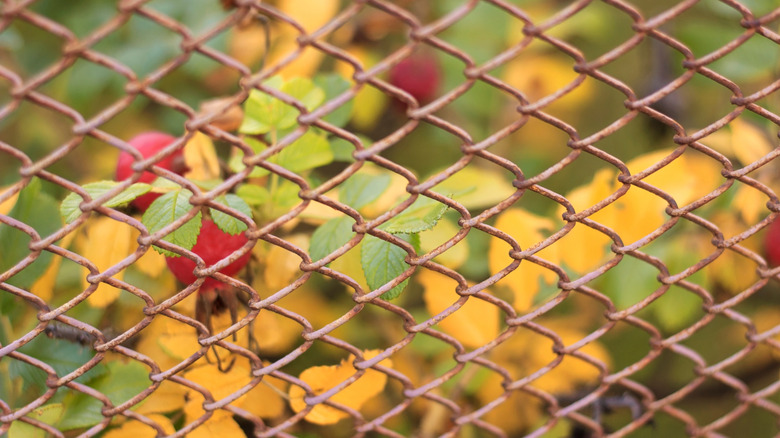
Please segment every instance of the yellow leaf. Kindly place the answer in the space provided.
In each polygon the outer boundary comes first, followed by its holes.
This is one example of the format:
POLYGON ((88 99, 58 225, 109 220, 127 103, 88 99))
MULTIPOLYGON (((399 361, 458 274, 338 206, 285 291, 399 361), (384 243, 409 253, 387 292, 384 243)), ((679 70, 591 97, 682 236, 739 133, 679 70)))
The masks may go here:
POLYGON ((738 186, 733 201, 733 210, 739 213, 747 224, 755 224, 765 215, 770 214, 765 204, 769 199, 766 194, 750 186, 737 182, 738 186))
POLYGON ((257 21, 253 21, 253 23, 245 26, 233 26, 229 35, 227 45, 228 54, 246 66, 255 66, 260 60, 265 51, 266 43, 266 33, 265 26, 261 23, 257 21))
POLYGON ((722 129, 706 137, 703 141, 706 145, 731 158, 736 158, 744 167, 758 160, 771 152, 774 148, 762 130, 754 125, 739 118, 730 121, 728 129, 722 129))
POLYGON ((184 177, 192 180, 201 181, 208 181, 220 178, 220 171, 218 157, 212 141, 209 137, 198 131, 186 144, 183 151, 186 165, 189 170, 184 177))
MULTIPOLYGON (((560 57, 544 53, 527 53, 526 55, 516 58, 506 65, 502 79, 508 84, 524 93, 530 102, 534 102, 551 95, 568 86, 579 76, 574 70, 574 61, 568 58, 560 57)), ((587 79, 564 96, 558 99, 553 105, 558 108, 572 108, 583 103, 593 95, 593 80, 587 79)))
MULTIPOLYGON (((611 240, 601 232, 594 230, 583 224, 577 223, 565 236, 554 244, 559 252, 561 262, 578 273, 584 273, 602 264, 605 252, 605 247, 611 240)), ((592 182, 585 186, 577 188, 567 194, 566 198, 574 207, 576 212, 582 211, 592 206, 613 193, 612 181, 614 180, 614 172, 608 168, 597 172, 592 182)), ((601 222, 613 223, 612 215, 613 211, 600 211, 591 216, 591 219, 601 222)), ((566 210, 560 207, 556 216, 558 217, 566 210)))
POLYGON ((748 165, 758 160, 771 152, 774 148, 770 143, 763 131, 754 125, 737 118, 730 123, 732 134, 732 140, 734 144, 734 152, 738 160, 744 165, 748 165))
POLYGON ((136 350, 151 358, 161 369, 166 370, 171 368, 180 362, 175 359, 162 348, 159 342, 159 336, 165 332, 167 317, 159 316, 154 318, 150 324, 142 331, 142 335, 140 340, 136 346, 136 350))
MULTIPOLYGON (((540 290, 540 280, 552 285, 557 279, 557 275, 552 271, 529 261, 521 261, 520 265, 496 285, 507 286, 514 294, 514 308, 521 312, 528 310, 531 306, 534 298, 540 290)), ((534 215, 519 209, 511 209, 501 213, 496 222, 495 227, 513 237, 520 245, 523 250, 527 249, 541 242, 545 237, 542 231, 549 233, 555 229, 555 223, 550 219, 534 215)), ((490 243, 488 258, 491 276, 508 266, 514 261, 508 254, 511 248, 507 243, 496 237, 492 237, 490 243)), ((538 256, 554 263, 558 263, 558 247, 556 243, 536 253, 538 256)))
POLYGON ((261 310, 253 323, 252 328, 253 334, 260 350, 263 354, 272 355, 282 355, 288 353, 293 347, 296 340, 300 340, 303 328, 292 320, 286 317, 269 310, 261 310))
POLYGON ((495 205, 512 195, 516 190, 506 176, 512 175, 505 171, 501 171, 493 167, 487 168, 467 166, 434 187, 435 192, 447 195, 452 194, 452 198, 467 208, 483 208, 495 205))
POLYGON ((165 413, 175 411, 183 408, 185 404, 185 396, 187 388, 171 381, 165 380, 160 385, 154 392, 145 398, 143 402, 137 408, 138 413, 149 416, 154 414, 165 413))
MULTIPOLYGON (((307 0, 284 0, 279 5, 280 11, 288 15, 309 33, 318 29, 328 22, 339 10, 339 0, 319 0, 315 2, 307 0)), ((288 25, 280 25, 274 27, 271 34, 276 35, 273 46, 270 51, 267 61, 270 66, 280 63, 300 48, 297 39, 300 35, 296 29, 288 25)), ((295 59, 280 70, 279 74, 285 79, 290 79, 294 77, 312 77, 324 58, 324 53, 307 45, 302 52, 296 55, 295 59)))
POLYGON ((134 263, 133 266, 143 273, 150 277, 155 278, 159 277, 167 268, 166 262, 164 256, 151 249, 150 249, 134 263))
MULTIPOLYGON (((434 228, 420 233, 419 233, 421 250, 426 253, 431 251, 456 236, 460 229, 450 221, 446 220, 440 220, 434 228)), ((467 260, 469 248, 468 244, 464 238, 433 260, 446 266, 455 269, 463 264, 467 260)))
POLYGON ((198 342, 195 328, 183 323, 165 317, 162 322, 162 329, 156 337, 156 341, 165 354, 174 359, 182 360, 188 358, 193 354, 202 348, 198 342))
MULTIPOLYGON (((748 258, 730 250, 726 250, 711 263, 704 268, 704 272, 714 279, 720 286, 721 290, 736 295, 748 288, 759 280, 755 262, 748 258)), ((710 220, 717 225, 723 234, 725 239, 729 239, 745 230, 746 226, 739 221, 735 215, 724 211, 715 214, 710 220)), ((712 236, 708 233, 701 233, 698 237, 697 241, 687 245, 688 250, 697 253, 702 259, 716 250, 711 243, 712 236)), ((756 239, 749 239, 740 243, 740 245, 761 254, 761 250, 756 243, 761 241, 756 239)))
MULTIPOLYGON (((460 341, 465 347, 474 348, 482 346, 495 338, 499 332, 499 309, 494 305, 474 297, 470 297, 463 306, 442 320, 438 324, 441 330, 460 341)), ((457 301, 459 297, 455 292, 457 285, 456 281, 442 274, 427 269, 420 271, 416 278, 423 288, 423 299, 429 314, 436 315, 442 312, 457 301)))
POLYGON ((242 407, 248 411, 262 418, 274 418, 283 414, 286 406, 286 402, 281 395, 287 392, 287 383, 281 380, 271 377, 266 376, 260 383, 243 396, 236 401, 236 404, 242 407), (269 385, 274 387, 273 389, 269 385))
MULTIPOLYGON (((491 354, 491 359, 510 370, 514 378, 518 379, 533 374, 556 359, 557 354, 553 352, 554 343, 550 338, 521 327, 514 335, 493 350, 491 354)), ((599 376, 599 369, 589 363, 567 354, 562 361, 553 369, 537 379, 530 385, 553 394, 560 394, 569 393, 581 387, 594 384, 599 376)), ((571 345, 584 338, 586 334, 568 327, 568 322, 561 320, 555 320, 544 323, 546 327, 557 334, 561 339, 564 345, 571 345)), ((610 361, 609 355, 602 345, 592 342, 577 350, 608 365, 610 361)))
MULTIPOLYGON (((129 419, 123 423, 120 427, 110 430, 103 435, 106 438, 122 438, 126 437, 143 438, 153 438, 158 436, 155 429, 139 421, 133 419, 129 419)), ((175 429, 170 419, 163 415, 155 414, 146 416, 161 427, 167 435, 175 434, 175 429)))
MULTIPOLYGON (((244 438, 247 436, 233 418, 232 413, 224 410, 216 410, 208 420, 186 435, 189 438, 211 438, 215 437, 226 438, 244 438)), ((202 399, 198 399, 188 402, 185 408, 185 417, 189 423, 202 416, 204 412, 202 409, 202 399)))
MULTIPOLYGON (((207 364, 188 369, 184 374, 185 378, 198 384, 208 390, 217 401, 225 398, 249 383, 252 378, 246 357, 237 358, 233 366, 227 371, 220 371, 215 364, 207 364)), ((189 391, 190 396, 200 397, 199 395, 195 395, 195 391, 189 391)))
MULTIPOLYGON (((42 276, 31 285, 30 291, 38 296, 45 301, 50 301, 55 287, 55 283, 59 272, 59 268, 63 258, 55 255, 51 263, 42 276)), ((59 247, 68 248, 75 237, 77 233, 70 233, 64 237, 62 241, 57 243, 59 247)))
MULTIPOLYGON (((376 124, 379 120, 387 105, 388 99, 387 95, 378 89, 368 85, 364 85, 357 93, 353 102, 353 106, 351 116, 351 123, 360 131, 370 131, 376 124)), ((362 46, 354 45, 349 47, 345 50, 359 61, 363 70, 369 69, 379 61, 378 57, 371 51, 362 46)), ((335 67, 336 72, 341 75, 352 83, 352 77, 355 72, 354 68, 351 64, 340 62, 335 67)))
MULTIPOLYGON (((523 436, 531 426, 537 423, 542 417, 543 404, 539 398, 517 389, 502 403, 486 413, 484 417, 486 421, 499 427, 510 436, 523 436)), ((501 385, 501 376, 491 372, 482 384, 476 395, 482 405, 492 402, 504 394, 505 390, 501 385)))
POLYGON ((294 19, 307 33, 311 33, 326 24, 339 11, 339 0, 320 0, 313 2, 309 0, 281 0, 278 6, 280 11, 294 19))
MULTIPOLYGON (((264 273, 265 287, 274 291, 284 288, 304 273, 300 269, 300 265, 302 261, 301 257, 295 253, 276 245, 272 245, 265 258, 266 264, 264 273)), ((301 248, 308 248, 309 244, 309 235, 301 234, 291 236, 287 236, 285 240, 301 248)))
MULTIPOLYGON (((135 251, 136 247, 131 243, 138 234, 136 230, 128 225, 110 218, 102 216, 93 219, 88 222, 84 233, 78 236, 78 244, 82 255, 96 265, 101 272, 115 265, 135 251)), ((120 290, 101 282, 95 291, 87 298, 87 302, 94 307, 103 308, 114 302, 120 294, 120 290)), ((86 279, 89 272, 86 268, 82 268, 82 285, 85 289, 90 286, 86 279)), ((114 278, 121 280, 124 274, 124 270, 116 274, 114 278)))
MULTIPOLYGON (((19 192, 17 192, 4 201, 0 203, 0 214, 7 215, 12 209, 15 204, 18 197, 19 192)), ((11 187, 5 187, 0 189, 0 193, 3 193, 11 187)))
MULTIPOLYGON (((383 391, 388 377, 383 372, 369 369, 354 382, 331 397, 331 401, 359 410, 367 400, 377 396, 383 391)), ((306 369, 300 374, 299 378, 308 384, 315 394, 321 394, 353 376, 357 371, 353 365, 355 357, 351 355, 338 365, 328 366, 317 366, 306 369)), ((345 412, 326 405, 322 404, 316 406, 304 417, 307 421, 318 424, 332 424, 349 416, 345 412)), ((307 407, 304 398, 306 394, 304 389, 296 385, 292 385, 289 390, 290 406, 296 412, 300 412, 307 407)), ((369 359, 379 354, 379 350, 364 351, 364 358, 369 359)), ((386 367, 391 367, 392 363, 388 358, 379 363, 386 367)))

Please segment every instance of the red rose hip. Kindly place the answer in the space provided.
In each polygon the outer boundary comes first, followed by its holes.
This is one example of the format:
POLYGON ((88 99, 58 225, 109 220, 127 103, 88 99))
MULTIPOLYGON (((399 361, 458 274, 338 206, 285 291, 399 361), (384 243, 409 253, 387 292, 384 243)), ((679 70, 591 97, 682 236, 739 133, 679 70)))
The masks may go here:
POLYGON ((392 85, 401 89, 413 96, 419 103, 424 104, 429 102, 435 98, 441 79, 441 74, 438 62, 432 54, 416 53, 406 58, 391 68, 389 75, 389 81, 392 85))
MULTIPOLYGON (((176 137, 160 132, 145 132, 134 137, 127 142, 136 149, 145 158, 151 157, 176 140, 176 137)), ((181 175, 187 170, 185 164, 182 150, 179 150, 169 156, 157 162, 156 165, 181 175)), ((130 178, 134 173, 131 167, 135 160, 132 155, 126 152, 122 151, 119 156, 116 171, 116 180, 121 181, 130 178)), ((148 193, 139 197, 132 201, 132 205, 142 211, 145 211, 149 206, 161 194, 155 193, 148 193)), ((157 176, 151 172, 145 171, 140 177, 139 182, 150 183, 155 180, 157 176)))
MULTIPOLYGON (((231 235, 221 230, 212 220, 203 218, 201 230, 196 242, 191 251, 201 257, 208 267, 215 264, 243 246, 248 241, 243 233, 231 235)), ((166 263, 176 278, 181 282, 188 285, 194 283, 197 278, 193 272, 196 266, 195 262, 185 257, 166 257, 166 263)), ((251 255, 251 251, 243 255, 219 271, 220 273, 230 276, 237 274, 247 263, 251 255)), ((230 288, 230 286, 211 277, 207 277, 198 292, 202 294, 212 291, 230 288)))
POLYGON ((767 229, 764 239, 764 251, 767 257, 770 266, 775 267, 780 265, 780 219, 777 219, 771 223, 767 229))

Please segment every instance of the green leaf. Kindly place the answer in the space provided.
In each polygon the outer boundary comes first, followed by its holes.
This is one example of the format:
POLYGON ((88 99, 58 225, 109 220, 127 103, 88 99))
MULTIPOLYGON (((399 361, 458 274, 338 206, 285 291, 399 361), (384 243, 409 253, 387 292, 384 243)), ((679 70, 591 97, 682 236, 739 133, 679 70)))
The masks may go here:
MULTIPOLYGON (((349 89, 351 85, 351 83, 338 74, 330 73, 326 74, 318 74, 314 79, 314 83, 324 91, 326 102, 337 97, 349 89)), ((327 122, 340 127, 344 126, 349 120, 351 115, 354 100, 350 100, 332 112, 323 118, 327 122)))
POLYGON ((181 188, 181 186, 175 182, 165 178, 157 177, 151 184, 151 191, 155 193, 166 193, 171 191, 176 190, 181 188))
MULTIPOLYGON (((26 417, 42 422, 49 425, 56 425, 62 416, 65 407, 60 403, 53 403, 41 406, 29 413, 26 417)), ((19 421, 14 421, 8 431, 8 438, 46 438, 46 432, 42 429, 19 421)))
MULTIPOLYGON (((39 336, 18 350, 23 353, 46 363, 54 369, 58 376, 63 376, 69 374, 90 360, 95 353, 88 347, 62 339, 53 339, 43 336, 39 336)), ((9 369, 9 373, 12 378, 19 378, 26 389, 30 384, 41 389, 46 388, 46 374, 38 368, 21 361, 11 361, 9 369)), ((83 383, 106 372, 105 367, 100 364, 75 380, 78 382, 83 383)))
POLYGON ((299 172, 322 166, 333 162, 333 154, 327 139, 324 134, 315 131, 310 129, 299 138, 276 155, 269 160, 293 172, 299 172))
MULTIPOLYGON (((333 153, 325 135, 314 130, 309 130, 292 143, 276 154, 268 158, 268 162, 276 164, 294 172, 299 172, 329 164, 333 161, 333 153)), ((242 156, 234 155, 230 160, 229 165, 234 172, 241 172, 245 167, 242 161, 242 156)), ((266 145, 255 139, 245 138, 245 141, 257 154, 267 149, 266 145)), ((264 168, 256 166, 249 175, 250 178, 258 178, 269 174, 270 172, 264 168)))
MULTIPOLYGON (((148 377, 150 371, 138 362, 123 363, 118 361, 112 361, 107 364, 109 372, 88 382, 88 385, 106 395, 115 406, 125 402, 151 385, 151 381, 148 377)), ((85 394, 76 392, 69 392, 63 400, 66 410, 59 427, 64 430, 89 427, 101 422, 104 418, 101 412, 103 405, 99 400, 85 394)))
POLYGON ((384 224, 381 229, 391 233, 418 233, 433 228, 446 211, 448 206, 433 199, 423 196, 419 196, 408 208, 384 224))
POLYGON ((343 216, 327 221, 315 230, 311 237, 309 252, 313 260, 319 260, 331 253, 345 244, 356 235, 351 229, 355 222, 351 217, 343 216))
MULTIPOLYGON (((22 189, 14 206, 8 215, 13 218, 30 226, 43 238, 47 237, 59 229, 62 224, 59 219, 58 204, 53 197, 42 191, 42 182, 37 178, 33 178, 27 186, 22 189)), ((30 254, 29 245, 32 239, 24 232, 16 228, 0 223, 0 273, 5 272, 30 254)), ((43 274, 51 262, 52 254, 47 251, 43 251, 34 262, 8 280, 10 284, 27 289, 43 274)))
MULTIPOLYGON (((146 226, 150 233, 154 233, 188 213, 193 208, 189 201, 192 193, 187 190, 180 189, 161 196, 152 203, 142 217, 142 223, 146 226)), ((163 238, 166 241, 180 246, 189 250, 195 245, 201 226, 202 213, 198 212, 196 216, 163 238)), ((156 251, 166 256, 173 257, 178 257, 179 255, 155 246, 156 251)))
MULTIPOLYGON (((107 207, 115 207, 128 204, 138 197, 152 190, 152 185, 141 183, 135 183, 117 195, 102 204, 107 207)), ((60 213, 65 223, 70 223, 80 216, 82 212, 79 208, 79 204, 83 201, 82 197, 76 193, 70 193, 62 202, 60 209, 60 213)), ((84 185, 83 188, 89 195, 93 199, 100 197, 121 183, 113 181, 99 181, 84 185)))
MULTIPOLYGON (((284 83, 281 88, 283 92, 298 100, 310 111, 320 105, 325 99, 325 92, 320 88, 315 85, 313 81, 307 78, 299 77, 295 77, 284 83)), ((285 129, 294 125, 298 114, 296 109, 293 109, 294 115, 291 121, 285 126, 280 126, 279 129, 285 129)))
POLYGON ((242 198, 245 202, 251 206, 258 206, 264 204, 270 200, 270 194, 265 187, 253 184, 244 184, 236 187, 236 195, 242 198))
MULTIPOLYGON (((404 249, 391 243, 367 234, 362 242, 361 253, 361 264, 369 287, 374 290, 389 282, 404 272, 409 266, 405 261, 407 253, 404 249)), ((380 297, 387 300, 395 299, 401 294, 408 284, 409 278, 385 293, 380 297)), ((415 237, 419 246, 419 236, 399 235, 403 239, 413 243, 415 237)))
POLYGON ((339 195, 339 200, 344 203, 357 210, 369 204, 378 198, 389 187, 391 180, 390 175, 386 174, 373 175, 359 174, 354 174, 349 178, 340 186, 339 195))
POLYGON ((350 142, 340 137, 334 137, 329 140, 332 153, 334 157, 334 161, 347 162, 353 162, 355 161, 351 154, 355 151, 355 146, 350 142))
MULTIPOLYGON (((239 219, 212 208, 210 212, 212 219, 219 229, 229 234, 234 235, 242 232, 247 229, 247 225, 239 219)), ((232 194, 226 194, 216 198, 215 201, 221 204, 237 210, 246 215, 252 218, 252 211, 248 204, 239 196, 232 194)))
MULTIPOLYGON (((246 134, 263 134, 269 132, 278 125, 281 120, 285 118, 285 113, 289 111, 290 107, 281 101, 266 94, 257 89, 253 89, 244 105, 244 118, 238 132, 246 134)), ((275 76, 266 81, 264 85, 279 90, 283 83, 283 79, 280 76, 275 76)))
MULTIPOLYGON (((244 118, 238 132, 249 134, 262 134, 277 130, 282 130, 294 126, 300 113, 296 108, 258 90, 252 90, 244 106, 244 118)), ((267 81, 264 85, 281 91, 300 101, 309 111, 322 103, 325 97, 325 92, 314 84, 310 79, 302 78, 293 78, 285 83, 280 77, 276 76, 267 81)))

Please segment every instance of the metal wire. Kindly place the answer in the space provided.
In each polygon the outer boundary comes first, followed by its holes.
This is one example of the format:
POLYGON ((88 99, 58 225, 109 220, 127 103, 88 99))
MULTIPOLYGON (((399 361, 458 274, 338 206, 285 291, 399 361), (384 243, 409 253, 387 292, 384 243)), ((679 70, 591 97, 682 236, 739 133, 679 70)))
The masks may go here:
POLYGON ((520 5, 502 0, 459 1, 443 15, 430 18, 411 2, 364 0, 345 2, 331 20, 311 33, 271 3, 254 0, 229 1, 223 17, 205 31, 195 32, 146 1, 117 1, 115 14, 86 35, 36 11, 37 1, 5 0, 0 17, 0 33, 19 23, 54 37, 62 47, 59 58, 30 74, 9 63, 0 67, 6 93, 0 107, 0 120, 9 120, 29 106, 65 119, 71 134, 36 156, 8 135, 0 141, 1 160, 16 163, 14 182, 0 194, 0 202, 8 200, 38 178, 84 198, 79 218, 50 235, 41 235, 32 226, 0 213, 0 224, 30 235, 29 255, 0 276, 0 293, 36 309, 38 322, 29 333, 0 346, 0 360, 25 363, 45 373, 47 390, 31 403, 18 407, 13 400, 0 400, 1 433, 18 420, 59 437, 67 434, 27 415, 54 398, 60 387, 88 395, 101 403, 104 420, 78 436, 96 436, 118 418, 133 418, 166 435, 154 420, 129 409, 168 382, 202 395, 204 415, 180 427, 173 436, 186 436, 222 410, 248 424, 254 437, 293 436, 313 407, 324 402, 350 416, 348 436, 454 436, 468 429, 475 436, 510 436, 514 433, 488 421, 489 414, 512 397, 524 396, 544 414, 537 423, 521 432, 529 437, 550 436, 564 420, 573 425, 572 436, 630 436, 650 430, 660 422, 681 424, 688 436, 724 437, 758 411, 777 427, 780 417, 776 359, 771 360, 772 379, 747 382, 739 368, 758 348, 780 353, 775 336, 780 330, 777 319, 763 332, 740 304, 764 295, 779 271, 741 243, 757 235, 776 217, 780 202, 774 190, 755 177, 757 169, 772 165, 779 149, 739 169, 728 157, 700 141, 746 113, 780 126, 780 117, 763 104, 780 86, 780 80, 750 92, 711 65, 741 48, 748 40, 758 38, 780 45, 776 26, 780 8, 758 15, 739 1, 723 0, 716 6, 730 9, 742 33, 707 54, 695 53, 671 30, 679 20, 689 20, 698 0, 683 1, 651 13, 631 2, 618 0, 557 2, 549 15, 540 19, 520 5), (134 151, 106 125, 140 99, 183 116, 185 133, 164 155, 181 148, 197 131, 244 152, 245 169, 206 192, 180 176, 153 165, 161 155, 135 163, 194 192, 192 207, 210 206, 241 219, 242 212, 213 201, 245 180, 255 165, 299 186, 300 203, 267 224, 248 221, 250 242, 232 260, 260 245, 271 245, 296 255, 301 260, 299 275, 286 286, 263 297, 249 282, 220 275, 217 267, 198 266, 198 282, 161 301, 140 287, 112 277, 133 264, 155 245, 177 250, 159 239, 197 214, 197 208, 164 229, 151 234, 136 216, 102 205, 135 181, 128 180, 98 199, 91 199, 81 186, 51 169, 88 140, 99 142, 105 150, 134 151), (344 63, 354 70, 353 87, 314 110, 263 83, 303 55, 304 50, 319 52, 331 63, 344 63), (259 90, 299 109, 298 128, 259 155, 241 138, 219 123, 227 112, 246 99, 251 90, 259 90), (354 161, 318 185, 268 160, 313 127, 354 144, 354 161), (79 61, 100 65, 124 78, 124 96, 88 116, 41 90, 79 61), (73 250, 56 243, 88 221, 92 211, 124 223, 141 233, 133 255, 104 271, 73 250), (138 73, 99 46, 133 19, 144 19, 180 37, 179 52, 145 75, 138 73), (297 49, 279 60, 254 68, 209 45, 215 39, 239 27, 256 16, 297 33, 297 49), (379 228, 422 196, 434 199, 459 215, 459 232, 430 253, 418 254, 413 245, 379 228), (408 268, 399 278, 376 290, 365 290, 358 281, 328 266, 369 235, 392 242, 406 251, 408 268), (358 172, 369 162, 406 180, 407 200, 372 219, 325 194, 358 172), (388 69, 422 47, 452 59, 463 78, 425 105, 385 80, 388 69), (576 79, 536 100, 494 74, 534 43, 569 59, 576 79), (90 287, 58 307, 7 281, 46 253, 88 268, 90 287), (288 240, 283 230, 314 204, 354 218, 356 238, 323 260, 313 260, 306 250, 288 240), (518 43, 482 62, 440 35, 467 19, 480 7, 498 11, 523 29, 518 43), (357 96, 363 88, 373 88, 407 105, 403 120, 373 141, 327 122, 324 117, 357 96), (202 323, 172 307, 193 294, 208 275, 218 278, 245 292, 248 311, 226 330, 211 334, 202 323), (724 182, 709 193, 681 206, 673 195, 643 181, 649 174, 674 162, 686 151, 696 151, 717 163, 724 182), (481 211, 474 211, 432 189, 477 161, 513 174, 513 195, 481 211), (591 217, 635 187, 666 201, 664 226, 633 243, 591 217), (67 314, 93 293, 101 282, 130 293, 144 302, 143 315, 125 332, 110 335, 67 314), (438 272, 457 283, 460 298, 436 317, 422 319, 396 302, 381 300, 381 294, 422 270, 438 272), (196 57, 217 63, 235 79, 233 90, 203 112, 167 90, 166 78, 196 57), (475 284, 466 274, 438 263, 434 258, 475 233, 505 240, 515 262, 475 284), (565 226, 528 248, 494 225, 494 218, 530 196, 561 206, 565 226), (646 171, 631 175, 623 157, 602 147, 603 141, 617 136, 636 120, 651 120, 677 148, 646 171), (380 15, 402 30, 403 40, 370 69, 332 39, 340 28, 360 21, 367 14, 380 15), (609 8, 630 22, 631 36, 599 55, 556 33, 556 28, 587 9, 609 8), (154 320, 173 320, 197 330, 201 348, 169 370, 132 347, 154 320), (448 105, 481 86, 515 103, 507 124, 477 140, 458 120, 445 116, 448 105), (610 259, 580 277, 538 255, 539 251, 559 244, 577 226, 594 230, 612 241, 610 259), (220 399, 180 374, 205 359, 216 346, 247 359, 252 369, 239 393, 220 399), (423 127, 445 132, 458 156, 445 168, 423 180, 418 172, 391 159, 393 148, 423 127), (320 326, 285 307, 284 300, 318 275, 341 282, 352 294, 340 317, 320 326), (116 356, 144 365, 153 385, 118 406, 106 395, 78 381, 86 372, 116 356), (557 294, 528 313, 518 313, 511 303, 488 291, 523 264, 535 264, 557 275, 557 294), (588 159, 615 170, 622 187, 581 212, 556 188, 556 178, 588 159), (534 174, 504 154, 503 144, 535 122, 563 136, 568 151, 559 161, 534 174), (261 384, 269 376, 304 389, 308 408, 269 422, 232 404, 237 397, 261 384), (679 73, 673 73, 647 93, 621 80, 610 67, 644 43, 680 56, 679 73), (503 326, 499 336, 479 348, 470 348, 436 328, 437 322, 475 301, 498 308, 503 326), (763 194, 766 207, 762 219, 730 237, 699 210, 723 198, 732 186, 749 186, 763 194), (271 312, 302 328, 298 346, 271 360, 231 340, 264 312, 271 312), (325 345, 355 356, 356 374, 327 392, 318 393, 292 371, 316 345, 325 345), (657 289, 644 300, 622 309, 593 282, 627 259, 638 260, 657 272, 657 289), (550 107, 588 82, 621 96, 623 107, 603 110, 617 116, 602 126, 576 126, 550 107), (712 235, 710 257, 676 270, 645 250, 682 222, 712 235), (690 278, 723 254, 737 254, 759 272, 757 282, 725 299, 690 278), (702 79, 727 94, 728 112, 692 132, 686 116, 669 107, 688 83, 702 79), (430 337, 450 349, 454 362, 435 378, 421 382, 397 368, 378 365, 384 358, 401 361, 415 338, 430 337), (702 318, 669 336, 641 313, 675 286, 701 299, 702 318), (372 417, 327 399, 361 376, 367 368, 385 374, 395 394, 372 417), (95 356, 68 375, 59 375, 53 367, 19 350, 26 344, 46 334, 91 347, 95 356), (363 358, 363 348, 341 339, 334 331, 370 314, 393 316, 403 334, 381 346, 378 357, 363 358), (557 359, 519 376, 494 359, 490 352, 514 339, 533 335, 548 341, 557 359), (565 360, 575 360, 599 374, 598 380, 574 396, 551 393, 533 385, 565 360), (602 322, 571 346, 544 319, 572 302, 594 307, 602 322), (719 342, 708 329, 724 319, 744 341, 743 348, 714 359, 688 345, 698 335, 719 342), (614 357, 625 347, 614 343, 616 331, 632 329, 642 333, 648 348, 610 364, 579 350, 588 343, 602 343, 614 357), (692 366, 691 379, 659 389, 642 372, 671 357, 686 358, 692 366), (470 367, 496 378, 502 391, 487 401, 451 389, 470 367), (735 401, 714 419, 689 410, 690 403, 706 403, 706 391, 717 385, 735 401), (439 412, 445 419, 433 431, 424 424, 418 406, 439 412), (633 414, 616 425, 605 426, 600 417, 626 406, 633 414), (418 418, 413 430, 397 430, 398 418, 418 418))

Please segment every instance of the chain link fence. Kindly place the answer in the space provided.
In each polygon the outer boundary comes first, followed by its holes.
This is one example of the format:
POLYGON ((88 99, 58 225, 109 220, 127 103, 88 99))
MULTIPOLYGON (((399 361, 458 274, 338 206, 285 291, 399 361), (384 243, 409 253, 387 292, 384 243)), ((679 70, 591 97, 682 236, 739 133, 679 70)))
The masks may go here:
POLYGON ((769 229, 778 211, 776 167, 779 9, 767 1, 384 1, 78 1, 66 7, 55 0, 4 0, 0 17, 0 251, 0 369, 0 433, 9 436, 533 436, 776 436, 780 430, 779 364, 780 304, 769 229), (213 260, 171 236, 205 214, 217 223, 220 213, 239 222, 244 241, 213 260), (147 215, 115 198, 136 186, 146 169, 159 177, 159 194, 191 192, 178 214, 152 228, 147 215), (161 162, 203 142, 215 147, 199 149, 206 177, 173 171, 161 162), (126 139, 149 129, 178 133, 159 153, 141 156, 126 139), (193 283, 176 283, 155 246, 192 261, 193 283), (132 155, 132 177, 95 192, 88 183, 111 179, 119 151, 132 155), (292 153, 309 132, 324 140, 327 159, 303 166, 321 152, 292 153), (326 81, 292 82, 335 71, 347 85, 333 92, 326 81), (230 263, 249 258, 248 267, 235 276, 224 274, 230 263), (291 122, 261 119, 293 107, 291 122), (411 59, 435 64, 393 73, 411 59), (75 194, 68 219, 58 220, 68 194, 75 194), (390 188, 382 196, 370 196, 373 184, 390 188), (235 193, 252 208, 226 201, 235 193), (209 296, 209 280, 225 285, 209 296), (429 83, 405 85, 404 75, 429 83))

